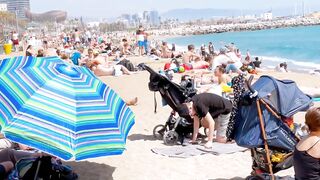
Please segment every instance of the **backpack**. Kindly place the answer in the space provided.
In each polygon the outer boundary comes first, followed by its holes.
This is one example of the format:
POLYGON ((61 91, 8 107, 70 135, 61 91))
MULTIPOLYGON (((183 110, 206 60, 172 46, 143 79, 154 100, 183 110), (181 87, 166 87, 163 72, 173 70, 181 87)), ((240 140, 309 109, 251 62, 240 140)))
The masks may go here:
POLYGON ((134 66, 130 61, 131 60, 123 59, 125 60, 121 60, 118 64, 118 65, 122 65, 128 69, 130 71, 135 71, 135 67, 134 66))
POLYGON ((73 172, 71 168, 67 166, 60 163, 52 163, 52 157, 48 156, 43 156, 45 157, 31 158, 25 158, 21 159, 16 163, 16 167, 14 171, 10 174, 9 179, 10 180, 28 180, 32 179, 55 180, 74 180, 78 179, 78 175, 73 172))

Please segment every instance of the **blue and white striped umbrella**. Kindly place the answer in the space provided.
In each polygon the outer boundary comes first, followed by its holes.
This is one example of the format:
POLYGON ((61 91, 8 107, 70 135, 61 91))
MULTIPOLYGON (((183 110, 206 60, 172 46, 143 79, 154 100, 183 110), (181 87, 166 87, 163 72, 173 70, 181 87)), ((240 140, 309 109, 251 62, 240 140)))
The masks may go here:
POLYGON ((128 133, 134 123, 134 114, 126 105, 124 101, 111 89, 94 75, 91 71, 86 68, 68 64, 57 57, 40 58, 28 57, 17 57, 6 59, 0 61, 0 128, 1 132, 7 138, 15 142, 26 145, 61 158, 65 160, 81 160, 85 159, 111 155, 121 154, 125 148, 125 144, 128 133))

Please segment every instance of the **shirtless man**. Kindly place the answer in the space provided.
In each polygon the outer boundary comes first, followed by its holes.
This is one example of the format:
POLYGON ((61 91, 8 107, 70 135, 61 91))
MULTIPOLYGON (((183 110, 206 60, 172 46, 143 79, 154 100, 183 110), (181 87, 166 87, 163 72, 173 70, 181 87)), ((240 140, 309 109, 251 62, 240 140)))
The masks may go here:
POLYGON ((195 45, 188 45, 188 52, 186 52, 183 56, 183 63, 191 69, 206 69, 204 68, 209 67, 209 63, 200 59, 202 58, 194 52, 195 47, 193 46, 195 45))

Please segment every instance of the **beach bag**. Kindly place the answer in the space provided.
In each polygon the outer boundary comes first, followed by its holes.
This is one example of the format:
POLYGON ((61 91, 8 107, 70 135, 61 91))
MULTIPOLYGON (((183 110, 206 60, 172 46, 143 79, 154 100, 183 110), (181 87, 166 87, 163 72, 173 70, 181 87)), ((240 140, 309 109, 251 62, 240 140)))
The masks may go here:
POLYGON ((135 71, 135 67, 134 66, 130 61, 131 60, 123 59, 125 60, 121 60, 118 64, 118 65, 122 65, 128 69, 130 71, 135 71))
POLYGON ((56 162, 52 163, 52 157, 48 156, 43 156, 45 157, 31 158, 25 158, 21 159, 16 163, 16 167, 14 171, 9 175, 8 179, 11 180, 28 180, 32 179, 41 180, 39 179, 46 180, 76 180, 78 179, 78 175, 74 173, 70 167, 56 162))

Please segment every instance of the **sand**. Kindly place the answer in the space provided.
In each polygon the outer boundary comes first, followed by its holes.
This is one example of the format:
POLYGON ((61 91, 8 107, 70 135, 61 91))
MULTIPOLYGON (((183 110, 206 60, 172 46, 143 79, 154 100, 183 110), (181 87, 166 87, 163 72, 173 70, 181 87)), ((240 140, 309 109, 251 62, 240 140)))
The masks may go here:
MULTIPOLYGON (((159 124, 164 124, 171 111, 170 107, 162 107, 160 103, 160 96, 157 92, 158 106, 158 112, 154 115, 154 108, 153 93, 148 90, 149 72, 140 72, 137 74, 128 76, 112 77, 101 77, 101 79, 116 91, 119 95, 125 99, 136 97, 140 98, 137 106, 131 107, 136 117, 136 123, 130 132, 127 142, 127 149, 122 155, 95 159, 90 160, 86 162, 72 163, 73 167, 79 174, 81 179, 99 179, 103 180, 107 179, 124 180, 190 180, 221 179, 243 179, 249 175, 251 171, 251 157, 249 151, 236 153, 229 155, 222 155, 218 156, 209 154, 197 156, 185 159, 164 157, 151 152, 152 148, 166 147, 161 140, 155 140, 152 135, 153 127, 159 124)), ((265 74, 271 74, 281 79, 291 79, 296 81, 299 86, 304 86, 312 88, 319 87, 320 84, 314 84, 319 81, 320 77, 294 73, 282 73, 268 72, 265 74)), ((129 58, 135 63, 146 62, 157 71, 161 67, 166 60, 158 61, 152 61, 146 58, 129 58)), ((293 168, 288 170, 279 172, 278 175, 285 176, 289 175, 294 176, 293 168)), ((303 122, 304 113, 299 113, 295 118, 298 122, 303 122)))
MULTIPOLYGON (((153 138, 152 131, 154 127, 159 124, 164 124, 171 111, 170 107, 162 107, 160 103, 160 96, 157 92, 158 106, 158 112, 154 115, 154 108, 153 93, 148 90, 149 72, 138 72, 140 73, 128 76, 110 77, 101 77, 102 80, 111 87, 124 99, 130 99, 134 97, 138 97, 139 101, 137 106, 133 106, 132 109, 136 117, 136 122, 129 134, 127 142, 127 149, 122 155, 102 158, 92 159, 82 162, 72 162, 66 163, 72 166, 81 179, 88 180, 109 180, 113 179, 118 180, 194 180, 217 179, 243 179, 249 175, 251 171, 251 157, 249 151, 236 153, 228 155, 221 155, 217 156, 211 154, 201 155, 185 159, 164 157, 151 152, 152 148, 166 147, 161 140, 156 140, 153 138)), ((296 81, 298 85, 311 88, 316 88, 320 86, 320 77, 295 73, 285 73, 265 72, 281 79, 291 79, 296 81)), ((130 59, 136 64, 143 62, 147 63, 156 70, 159 70, 167 60, 154 61, 144 58, 131 57, 130 59)), ((294 176, 293 168, 277 173, 282 176, 294 176)), ((304 122, 303 113, 299 113, 294 119, 299 122, 304 122)))

